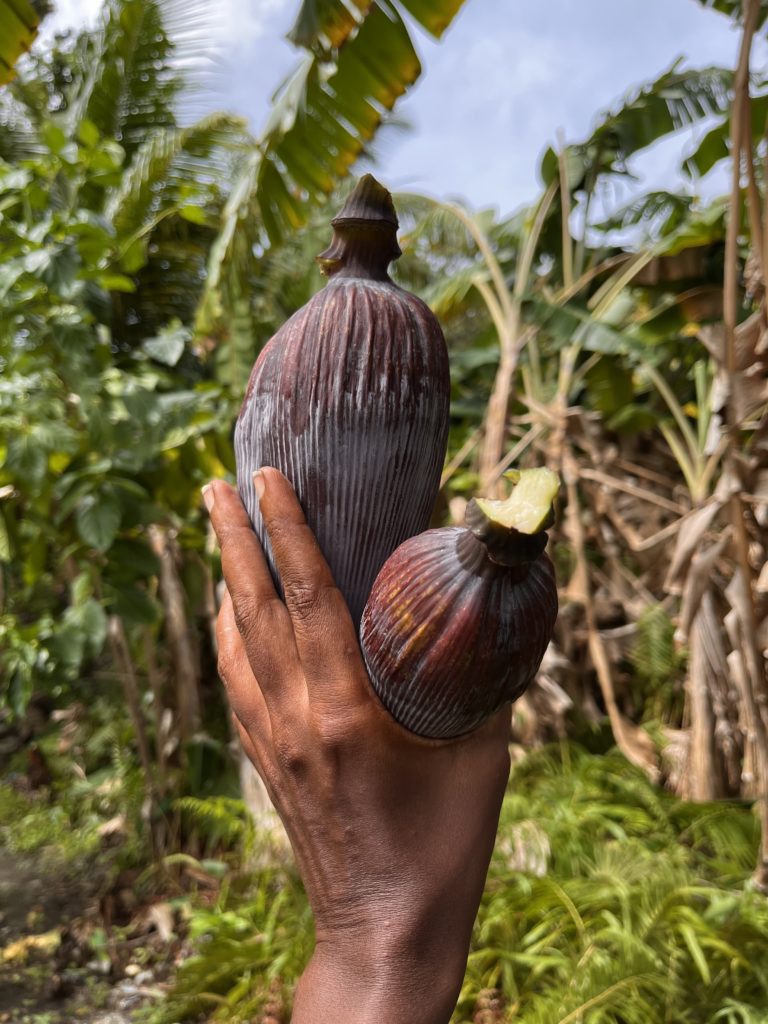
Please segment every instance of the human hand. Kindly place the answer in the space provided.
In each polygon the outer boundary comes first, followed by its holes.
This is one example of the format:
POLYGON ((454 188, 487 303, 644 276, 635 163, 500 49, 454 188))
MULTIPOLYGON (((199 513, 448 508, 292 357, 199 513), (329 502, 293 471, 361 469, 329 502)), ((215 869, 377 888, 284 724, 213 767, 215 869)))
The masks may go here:
POLYGON ((284 601, 278 597, 258 540, 235 490, 219 481, 203 490, 219 542, 227 591, 218 621, 219 665, 240 737, 286 827, 315 918, 318 944, 296 992, 293 1024, 443 1022, 450 1018, 463 978, 472 927, 484 885, 509 768, 509 706, 471 735, 447 742, 424 740, 402 729, 381 706, 369 683, 351 617, 288 481, 277 470, 265 468, 253 478, 284 591, 284 601))

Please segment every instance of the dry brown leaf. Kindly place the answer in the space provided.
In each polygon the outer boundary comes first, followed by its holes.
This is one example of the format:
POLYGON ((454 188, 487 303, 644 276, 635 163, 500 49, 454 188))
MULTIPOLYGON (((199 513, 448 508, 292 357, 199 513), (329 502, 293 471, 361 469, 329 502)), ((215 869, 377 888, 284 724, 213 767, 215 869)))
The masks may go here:
POLYGON ((122 813, 117 815, 100 825, 97 830, 98 835, 103 838, 121 834, 125 834, 127 827, 127 823, 126 816, 122 813))
POLYGON ((703 621, 705 616, 697 613, 690 626, 688 640, 688 672, 686 682, 686 709, 690 724, 690 745, 683 783, 684 797, 695 801, 711 801, 721 795, 715 756, 715 746, 713 741, 714 719, 711 696, 710 666, 705 651, 707 637, 703 621))
MULTIPOLYGON (((732 377, 726 369, 725 344, 725 333, 722 326, 701 328, 700 335, 702 341, 718 366, 711 398, 712 408, 719 413, 730 402, 737 422, 742 423, 768 400, 768 358, 768 333, 764 328, 762 312, 757 312, 735 328, 735 372, 732 377)), ((712 431, 722 429, 721 417, 714 417, 708 445, 712 443, 712 431)))
MULTIPOLYGON (((738 640, 734 629, 733 635, 734 639, 733 646, 742 655, 755 697, 758 701, 766 697, 768 689, 768 685, 766 681, 765 666, 755 629, 755 619, 750 582, 744 580, 741 568, 737 568, 724 592, 733 612, 737 616, 738 628, 738 640)), ((729 621, 730 613, 726 618, 726 625, 729 621)), ((768 762, 765 769, 768 771, 768 762)))
POLYGON ((607 653, 612 663, 616 664, 628 659, 632 651, 637 633, 637 624, 633 622, 611 629, 600 629, 600 635, 607 653))
POLYGON ((768 402, 768 379, 765 365, 757 364, 742 373, 735 374, 734 383, 734 415, 739 423, 743 423, 768 402))
POLYGON ((768 469, 762 468, 757 471, 751 488, 751 493, 756 499, 753 509, 753 514, 758 525, 764 528, 768 528, 768 469))
POLYGON ((551 846, 547 835, 537 823, 529 818, 516 823, 497 843, 497 852, 505 861, 509 870, 531 874, 542 878, 547 874, 549 861, 551 854, 551 846))
MULTIPOLYGON (((735 368, 737 372, 744 371, 754 363, 757 355, 765 351, 763 337, 764 331, 761 312, 757 312, 737 326, 735 332, 735 368)), ((721 366, 725 367, 726 357, 725 331, 722 324, 703 326, 699 332, 699 337, 715 361, 721 366)))
POLYGON ((486 989, 479 991, 473 1017, 473 1024, 502 1024, 506 1017, 505 1008, 505 1001, 500 989, 486 989))
POLYGON ((543 737, 548 735, 562 737, 566 734, 565 717, 573 706, 573 700, 555 677, 565 684, 566 677, 573 674, 573 665, 557 648, 552 642, 548 648, 538 674, 528 691, 517 700, 513 707, 513 734, 528 747, 535 746, 543 737))
POLYGON ((175 936, 174 923, 174 916, 172 906, 167 902, 160 902, 150 907, 147 912, 146 917, 147 924, 154 926, 160 938, 164 942, 168 942, 175 936))
POLYGON ((681 520, 671 563, 664 584, 664 589, 670 594, 682 594, 686 581, 685 577, 688 566, 702 540, 722 506, 719 500, 711 499, 708 503, 681 520))
POLYGON ((678 628, 683 637, 687 637, 690 631, 691 625, 698 611, 703 595, 711 585, 713 572, 717 562, 730 539, 730 528, 728 528, 714 544, 704 551, 696 555, 691 561, 685 581, 682 593, 682 600, 678 628))
MULTIPOLYGON (((749 603, 748 590, 744 587, 740 568, 736 569, 724 592, 726 598, 737 618, 739 629, 742 634, 752 620, 753 611, 749 603)), ((737 638, 735 634, 732 638, 734 642, 734 648, 738 648, 739 641, 744 639, 742 635, 737 638)), ((731 617, 730 611, 725 622, 731 617)))
POLYGON ((665 726, 662 730, 665 742, 661 750, 662 765, 666 776, 667 785, 676 793, 682 793, 685 788, 685 774, 690 752, 690 743, 691 735, 689 729, 675 729, 665 726))
POLYGON ((59 930, 55 929, 48 932, 34 935, 26 936, 12 942, 2 949, 1 958, 3 962, 25 961, 33 951, 51 952, 59 946, 61 938, 59 930))

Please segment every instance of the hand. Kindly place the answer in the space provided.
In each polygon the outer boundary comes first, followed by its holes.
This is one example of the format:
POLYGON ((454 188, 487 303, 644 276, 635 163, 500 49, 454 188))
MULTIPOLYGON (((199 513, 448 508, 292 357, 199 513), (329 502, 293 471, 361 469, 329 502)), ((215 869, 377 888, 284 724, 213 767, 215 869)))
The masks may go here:
POLYGON ((288 833, 316 921, 317 948, 297 988, 293 1024, 444 1023, 450 1018, 463 978, 472 927, 483 889, 509 769, 509 706, 467 737, 447 742, 422 739, 401 728, 380 704, 369 683, 351 617, 287 479, 269 467, 253 477, 284 591, 284 603, 278 596, 260 546, 235 489, 219 481, 203 490, 220 545, 227 592, 218 620, 219 666, 243 746, 260 774, 288 833))

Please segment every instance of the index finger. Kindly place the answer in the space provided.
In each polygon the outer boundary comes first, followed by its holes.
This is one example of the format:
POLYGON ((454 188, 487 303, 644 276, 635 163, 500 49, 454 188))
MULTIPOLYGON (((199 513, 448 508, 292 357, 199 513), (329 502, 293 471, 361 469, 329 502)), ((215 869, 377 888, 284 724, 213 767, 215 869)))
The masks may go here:
POLYGON ((262 747, 271 741, 271 722, 263 693, 253 672, 243 639, 235 619, 233 605, 229 593, 226 589, 216 624, 216 634, 218 645, 218 664, 219 674, 225 686, 230 705, 234 713, 251 735, 252 741, 262 747))
POLYGON ((312 664, 315 676, 327 667, 336 674, 340 658, 346 663, 351 648, 358 650, 356 633, 345 599, 336 584, 327 562, 307 521, 291 484, 278 470, 267 467, 254 474, 254 483, 259 499, 259 507, 270 542, 284 592, 285 602, 291 617, 297 649, 304 664, 312 664))
POLYGON ((294 668, 298 660, 290 617, 277 593, 259 542, 236 490, 222 481, 214 481, 204 489, 203 496, 220 545, 223 573, 232 602, 235 620, 244 642, 249 662, 268 703, 282 691, 285 679, 295 675, 294 668))

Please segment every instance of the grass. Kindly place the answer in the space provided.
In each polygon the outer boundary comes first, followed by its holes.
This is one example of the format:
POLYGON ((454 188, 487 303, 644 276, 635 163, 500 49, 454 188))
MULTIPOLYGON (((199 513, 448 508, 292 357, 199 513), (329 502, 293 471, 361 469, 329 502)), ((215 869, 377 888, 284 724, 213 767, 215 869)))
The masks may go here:
MULTIPOLYGON (((748 806, 736 803, 689 805, 656 788, 617 754, 595 755, 568 744, 534 752, 514 768, 503 807, 498 840, 476 926, 466 976, 453 1024, 471 1024, 482 991, 495 988, 505 1006, 506 1021, 534 1024, 768 1024, 768 901, 748 886, 758 841, 757 821, 748 806)), ((194 912, 191 925, 197 940, 197 954, 181 966, 168 1001, 152 1018, 158 1024, 189 1020, 204 1012, 210 1021, 245 1024, 268 1005, 289 1005, 291 989, 312 949, 312 921, 299 880, 288 870, 272 868, 223 889, 216 907, 194 912)))

